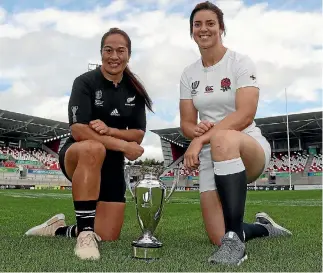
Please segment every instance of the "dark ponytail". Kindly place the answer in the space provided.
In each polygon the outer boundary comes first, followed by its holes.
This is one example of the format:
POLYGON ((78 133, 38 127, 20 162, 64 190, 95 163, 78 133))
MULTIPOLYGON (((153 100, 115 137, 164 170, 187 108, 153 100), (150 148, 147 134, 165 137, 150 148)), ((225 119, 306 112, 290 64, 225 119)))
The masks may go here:
MULTIPOLYGON (((152 101, 143 85, 130 70, 128 66, 127 66, 124 71, 124 75, 139 95, 143 97, 145 102, 145 104, 150 111, 153 112, 152 107, 152 101)), ((102 55, 102 51, 105 39, 110 35, 115 34, 119 34, 123 36, 126 40, 128 45, 128 48, 129 56, 131 56, 131 42, 130 38, 126 32, 120 29, 116 28, 111 28, 109 31, 104 34, 101 40, 101 46, 100 51, 102 55)))
POLYGON ((153 112, 152 107, 152 101, 144 87, 136 77, 130 70, 128 66, 127 66, 124 71, 124 75, 126 76, 137 92, 139 94, 144 98, 147 108, 152 112, 153 112))

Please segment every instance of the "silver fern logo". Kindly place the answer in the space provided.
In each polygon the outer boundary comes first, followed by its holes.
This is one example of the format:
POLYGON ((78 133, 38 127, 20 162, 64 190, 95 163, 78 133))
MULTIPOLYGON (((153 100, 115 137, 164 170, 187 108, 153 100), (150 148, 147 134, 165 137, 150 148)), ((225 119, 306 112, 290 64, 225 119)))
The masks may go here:
POLYGON ((135 103, 133 103, 136 97, 136 95, 133 97, 131 97, 127 98, 125 105, 128 106, 135 106, 135 103))
POLYGON ((127 103, 130 103, 134 101, 136 96, 136 95, 133 97, 127 98, 127 103))

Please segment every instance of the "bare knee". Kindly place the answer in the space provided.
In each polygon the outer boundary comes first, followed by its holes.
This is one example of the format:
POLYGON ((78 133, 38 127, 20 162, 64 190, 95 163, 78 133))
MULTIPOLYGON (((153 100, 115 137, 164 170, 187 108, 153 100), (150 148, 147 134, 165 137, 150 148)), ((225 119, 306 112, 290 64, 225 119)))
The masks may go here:
POLYGON ((103 241, 115 241, 119 239, 123 224, 124 220, 125 203, 107 202, 100 202, 100 200, 97 204, 96 214, 95 221, 94 229, 96 233, 100 236, 103 241))
POLYGON ((239 149, 240 143, 239 132, 232 130, 219 130, 212 135, 210 141, 212 157, 212 159, 216 161, 220 161, 227 160, 239 157, 240 153, 239 149))
POLYGON ((94 227, 95 232, 99 235, 102 241, 117 241, 119 239, 121 231, 105 229, 101 226, 95 225, 95 229, 94 227))
POLYGON ((79 148, 79 160, 85 161, 87 166, 92 167, 102 164, 105 158, 106 154, 106 150, 105 146, 101 143, 97 141, 91 140, 87 140, 82 142, 79 148))
POLYGON ((106 242, 113 241, 117 241, 119 239, 120 235, 121 234, 109 234, 109 233, 102 231, 104 230, 99 230, 95 229, 96 234, 99 235, 102 241, 108 241, 106 242))

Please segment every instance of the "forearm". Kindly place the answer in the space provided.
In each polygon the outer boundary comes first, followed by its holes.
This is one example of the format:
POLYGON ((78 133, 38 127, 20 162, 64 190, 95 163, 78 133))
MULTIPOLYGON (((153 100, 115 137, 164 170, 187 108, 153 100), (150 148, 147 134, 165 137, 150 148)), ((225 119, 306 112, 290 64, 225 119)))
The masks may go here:
POLYGON ((208 132, 199 137, 203 144, 207 144, 210 143, 210 139, 211 137, 214 133, 215 132, 219 130, 232 130, 241 131, 248 127, 252 122, 253 121, 253 117, 248 116, 244 115, 237 111, 232 113, 225 118, 221 121, 213 126, 208 132))
POLYGON ((186 138, 187 136, 187 138, 192 140, 193 138, 194 140, 195 134, 194 136, 194 131, 197 124, 196 124, 192 122, 186 121, 182 121, 180 126, 183 133, 186 138))
POLYGON ((84 124, 73 124, 71 128, 71 132, 73 137, 76 141, 93 140, 95 140, 103 144, 108 150, 119 151, 124 152, 127 142, 121 139, 118 139, 111 136, 100 135, 89 127, 88 125, 84 124))
POLYGON ((110 127, 111 131, 109 132, 109 136, 126 141, 130 142, 134 141, 136 142, 140 145, 143 139, 144 135, 144 131, 136 129, 120 130, 121 129, 111 128, 110 127))

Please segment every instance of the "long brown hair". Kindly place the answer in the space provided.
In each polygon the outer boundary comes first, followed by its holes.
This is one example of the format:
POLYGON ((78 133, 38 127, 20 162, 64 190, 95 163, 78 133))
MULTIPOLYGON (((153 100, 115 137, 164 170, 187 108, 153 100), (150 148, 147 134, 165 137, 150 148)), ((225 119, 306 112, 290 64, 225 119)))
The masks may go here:
MULTIPOLYGON (((152 107, 152 101, 143 85, 136 77, 134 73, 133 74, 127 65, 124 71, 124 74, 128 79, 137 93, 143 97, 145 101, 145 104, 150 111, 153 112, 152 107)), ((100 53, 101 55, 104 44, 105 39, 110 35, 115 34, 119 34, 123 36, 126 40, 127 42, 127 46, 129 54, 130 57, 131 55, 131 40, 127 33, 124 31, 118 28, 111 28, 110 30, 103 35, 101 41, 100 53)))

